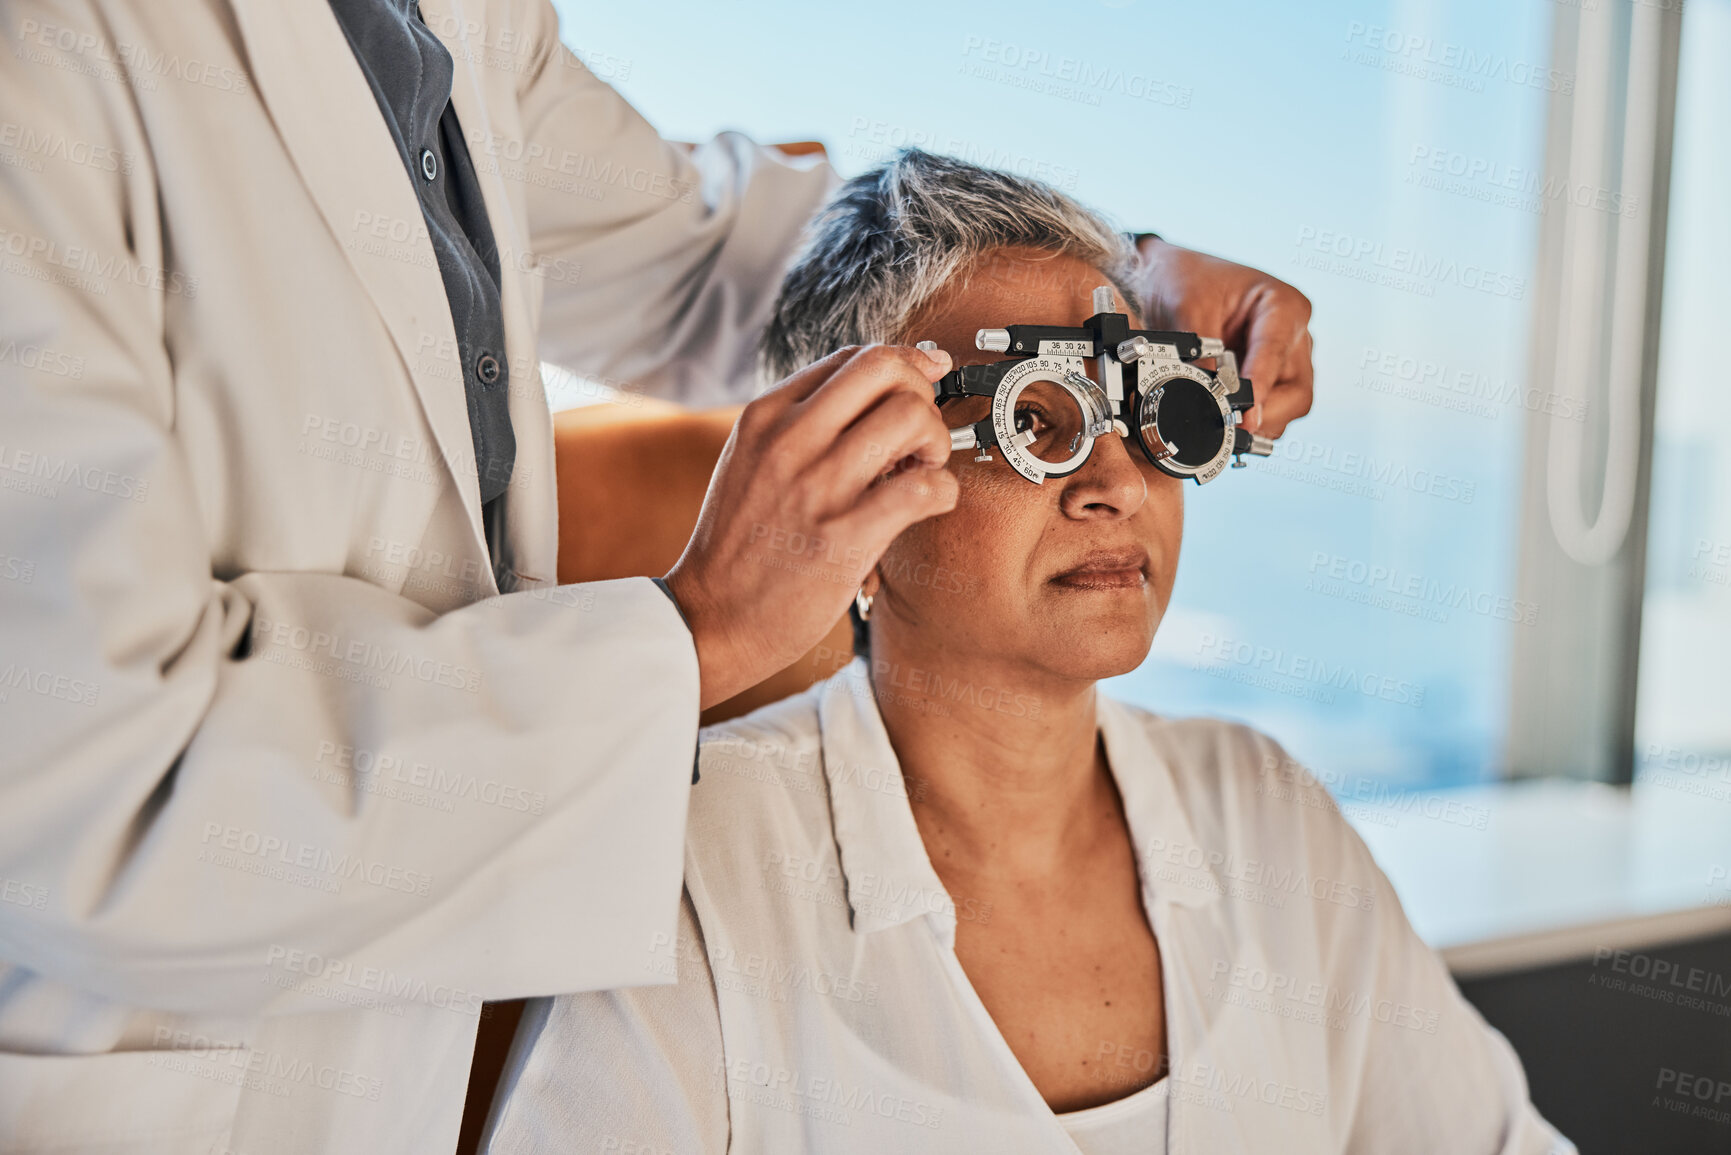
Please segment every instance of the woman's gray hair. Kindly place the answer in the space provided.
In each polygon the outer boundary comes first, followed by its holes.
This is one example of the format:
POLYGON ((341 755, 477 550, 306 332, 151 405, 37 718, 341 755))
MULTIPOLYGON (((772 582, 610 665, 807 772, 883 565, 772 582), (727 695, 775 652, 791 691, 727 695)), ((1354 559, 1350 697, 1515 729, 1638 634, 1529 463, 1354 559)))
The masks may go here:
MULTIPOLYGON (((1135 311, 1139 306, 1130 275, 1137 258, 1132 243, 1098 214, 1042 182, 909 148, 880 167, 846 182, 809 227, 805 246, 786 276, 762 341, 763 364, 768 380, 778 380, 846 345, 904 340, 909 319, 974 261, 996 250, 1019 248, 1075 257, 1101 270, 1135 311)), ((1040 323, 1041 318, 1005 318, 1003 323, 1040 323)))

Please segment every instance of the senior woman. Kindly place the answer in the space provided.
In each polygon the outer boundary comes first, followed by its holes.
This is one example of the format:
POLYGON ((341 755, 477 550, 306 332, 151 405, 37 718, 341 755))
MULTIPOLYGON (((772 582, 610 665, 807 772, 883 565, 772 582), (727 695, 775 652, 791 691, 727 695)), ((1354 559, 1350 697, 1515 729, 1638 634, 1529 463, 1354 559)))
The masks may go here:
MULTIPOLYGON (((956 452, 957 507, 900 535, 860 590, 855 662, 812 690, 705 732, 690 814, 681 931, 654 966, 678 984, 536 1001, 524 1019, 489 1130, 490 1152, 1055 1153, 1260 1152, 1521 1153, 1571 1150, 1529 1104, 1519 1060, 1458 993, 1437 956, 1415 936, 1382 874, 1325 792, 1265 735, 1225 721, 1163 718, 1103 697, 1095 683, 1141 664, 1169 599, 1179 554, 1184 491, 1118 436, 1102 436, 1080 471, 1033 485, 996 455, 956 452)), ((788 278, 765 347, 776 377, 850 342, 933 340, 961 364, 996 358, 973 351, 975 331, 1018 323, 1079 325, 1103 280, 1131 313, 1130 246, 1097 217, 1042 184, 912 151, 841 189, 788 278)), ((952 428, 984 416, 985 398, 945 406, 952 428)))

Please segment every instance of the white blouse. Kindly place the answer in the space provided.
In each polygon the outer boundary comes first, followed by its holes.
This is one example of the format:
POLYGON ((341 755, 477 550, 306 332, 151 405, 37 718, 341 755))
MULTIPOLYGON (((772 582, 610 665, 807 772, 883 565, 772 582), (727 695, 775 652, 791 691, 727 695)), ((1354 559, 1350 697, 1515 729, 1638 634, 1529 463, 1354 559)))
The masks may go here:
MULTIPOLYGON (((975 899, 947 894, 929 862, 864 668, 859 660, 813 690, 702 733, 701 778, 691 797, 682 924, 674 942, 660 942, 643 981, 675 984, 535 1000, 526 1013, 488 1130, 492 1155, 561 1152, 874 1155, 987 1152, 1075 1155, 1083 1143, 1045 1103, 981 1003, 953 951, 957 919, 991 916, 975 899)), ((1413 933, 1387 881, 1325 791, 1264 734, 1216 720, 1166 720, 1100 696, 1098 721, 1140 865, 1143 903, 1161 949, 1168 1051, 1164 1137, 1151 1133, 1137 1151, 1533 1155, 1574 1151, 1529 1104, 1523 1072, 1511 1048, 1460 995, 1438 957, 1413 933)), ((1138 1056, 1117 1053, 1107 1060, 1134 1068, 1138 1056)))
POLYGON ((1163 1079, 1126 1097, 1090 1108, 1058 1115, 1057 1119, 1082 1155, 1165 1155, 1167 1103, 1169 1082, 1163 1079))

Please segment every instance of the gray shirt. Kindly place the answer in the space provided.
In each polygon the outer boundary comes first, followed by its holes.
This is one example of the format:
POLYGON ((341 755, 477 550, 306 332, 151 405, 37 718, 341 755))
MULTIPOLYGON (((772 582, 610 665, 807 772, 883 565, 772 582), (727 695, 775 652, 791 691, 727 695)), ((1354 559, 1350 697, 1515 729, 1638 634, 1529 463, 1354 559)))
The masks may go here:
POLYGON ((371 87, 417 195, 448 298, 458 346, 458 365, 466 395, 486 537, 496 561, 502 537, 504 494, 512 474, 516 446, 507 406, 509 373, 501 300, 499 255, 475 173, 450 99, 454 70, 451 54, 420 19, 416 0, 330 0, 334 12, 371 87))
MULTIPOLYGON (((450 98, 454 67, 449 53, 420 18, 416 0, 331 0, 332 8, 375 95, 418 196, 445 285, 458 340, 488 545, 497 563, 503 523, 502 497, 512 473, 516 445, 507 410, 508 365, 505 354, 498 253, 470 158, 450 98)), ((654 582, 685 618, 683 609, 661 577, 654 582)), ((694 758, 693 783, 699 780, 694 758)))

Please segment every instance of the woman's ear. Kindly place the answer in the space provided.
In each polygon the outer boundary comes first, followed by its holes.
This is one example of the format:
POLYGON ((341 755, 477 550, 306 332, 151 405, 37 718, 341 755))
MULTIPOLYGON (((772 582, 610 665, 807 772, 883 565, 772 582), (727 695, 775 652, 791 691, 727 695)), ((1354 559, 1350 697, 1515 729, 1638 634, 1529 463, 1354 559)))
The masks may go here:
POLYGON ((880 590, 882 586, 882 580, 878 568, 875 564, 863 580, 860 588, 862 593, 869 597, 874 597, 880 590))

